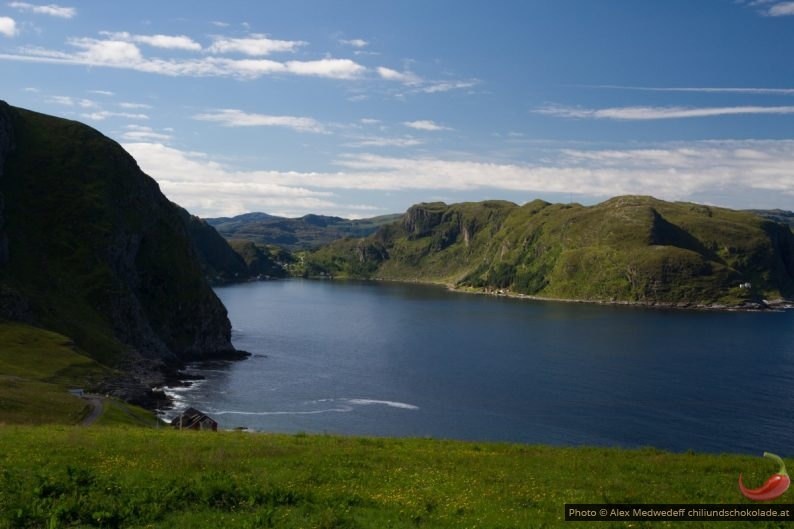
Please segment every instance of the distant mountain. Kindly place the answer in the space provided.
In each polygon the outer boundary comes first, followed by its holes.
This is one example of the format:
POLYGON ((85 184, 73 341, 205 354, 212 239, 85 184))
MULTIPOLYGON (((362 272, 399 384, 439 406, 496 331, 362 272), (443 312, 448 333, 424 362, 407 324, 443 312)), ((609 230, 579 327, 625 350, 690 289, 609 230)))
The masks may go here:
POLYGON ((364 237, 374 232, 381 226, 394 222, 400 218, 400 214, 388 215, 365 219, 351 220, 338 217, 317 215, 310 214, 299 218, 288 218, 269 215, 265 213, 249 213, 234 217, 210 218, 204 220, 227 239, 241 239, 250 240, 265 245, 276 245, 293 251, 319 247, 335 240, 347 237, 364 237))
POLYGON ((126 365, 143 373, 143 365, 153 366, 221 356, 240 356, 230 342, 231 327, 225 308, 207 284, 196 244, 210 248, 205 265, 217 269, 236 266, 246 269, 243 260, 222 246, 226 242, 184 211, 167 200, 154 180, 142 173, 134 159, 116 143, 84 124, 11 107, 0 101, 0 301, 0 320, 23 321, 54 331, 73 340, 78 347, 107 365, 126 365))
POLYGON ((306 256, 302 274, 442 282, 457 287, 565 299, 696 305, 737 305, 794 297, 794 235, 787 227, 750 213, 687 203, 671 203, 644 196, 622 196, 591 207, 574 204, 551 204, 538 200, 520 206, 502 201, 457 204, 425 203, 412 206, 398 222, 384 226, 367 238, 339 240, 306 256))
POLYGON ((778 209, 773 209, 771 210, 746 210, 748 211, 765 218, 780 223, 789 225, 794 231, 794 212, 778 209))
POLYGON ((221 284, 263 277, 276 278, 286 277, 287 273, 283 265, 276 262, 268 249, 256 246, 253 242, 248 241, 249 245, 237 243, 233 244, 225 239, 208 223, 184 209, 177 206, 198 255, 202 270, 209 281, 213 284, 221 284))

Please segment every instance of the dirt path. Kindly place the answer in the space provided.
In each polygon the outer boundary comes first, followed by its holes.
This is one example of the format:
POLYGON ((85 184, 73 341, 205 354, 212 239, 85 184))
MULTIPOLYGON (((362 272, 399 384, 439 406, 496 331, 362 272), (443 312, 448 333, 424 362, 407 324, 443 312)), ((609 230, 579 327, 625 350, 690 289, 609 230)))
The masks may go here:
POLYGON ((82 420, 81 425, 84 426, 88 426, 94 423, 101 417, 104 410, 104 403, 102 398, 97 396, 89 396, 87 395, 83 397, 92 407, 91 412, 82 420))

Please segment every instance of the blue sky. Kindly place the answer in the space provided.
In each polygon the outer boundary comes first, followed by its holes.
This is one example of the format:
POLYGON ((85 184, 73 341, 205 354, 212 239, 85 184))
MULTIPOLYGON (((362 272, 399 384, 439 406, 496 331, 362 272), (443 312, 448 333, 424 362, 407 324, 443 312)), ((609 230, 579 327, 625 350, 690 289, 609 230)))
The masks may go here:
POLYGON ((729 207, 794 208, 794 1, 764 0, 567 1, 322 0, 191 2, 0 2, 0 97, 13 105, 83 121, 122 144, 171 199, 204 218, 256 211, 295 217, 309 212, 362 218, 404 210, 413 203, 436 200, 451 202, 500 198, 522 203, 538 198, 592 204, 617 194, 647 194, 670 200, 688 200, 729 207))

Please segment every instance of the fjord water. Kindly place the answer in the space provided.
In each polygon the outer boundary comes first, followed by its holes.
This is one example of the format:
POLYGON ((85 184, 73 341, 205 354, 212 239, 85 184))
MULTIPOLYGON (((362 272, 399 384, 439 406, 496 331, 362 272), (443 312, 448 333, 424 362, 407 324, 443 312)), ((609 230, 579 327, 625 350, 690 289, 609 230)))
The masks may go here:
POLYGON ((235 285, 215 290, 229 310, 235 346, 254 354, 249 360, 193 367, 207 378, 178 393, 181 405, 193 405, 217 419, 221 426, 280 432, 319 432, 384 436, 410 436, 568 445, 645 446, 684 451, 794 454, 794 311, 767 313, 687 311, 521 300, 454 293, 439 287, 396 283, 289 280, 235 285))

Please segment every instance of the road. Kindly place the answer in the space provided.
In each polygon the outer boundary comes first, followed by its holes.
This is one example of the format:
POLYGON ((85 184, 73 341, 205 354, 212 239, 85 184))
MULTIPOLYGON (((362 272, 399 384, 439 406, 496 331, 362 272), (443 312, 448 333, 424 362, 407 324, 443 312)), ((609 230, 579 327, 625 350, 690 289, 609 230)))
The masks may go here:
POLYGON ((81 425, 84 426, 88 426, 94 423, 102 416, 104 409, 104 403, 101 397, 93 395, 86 395, 82 398, 91 405, 92 409, 90 413, 82 420, 81 425))

